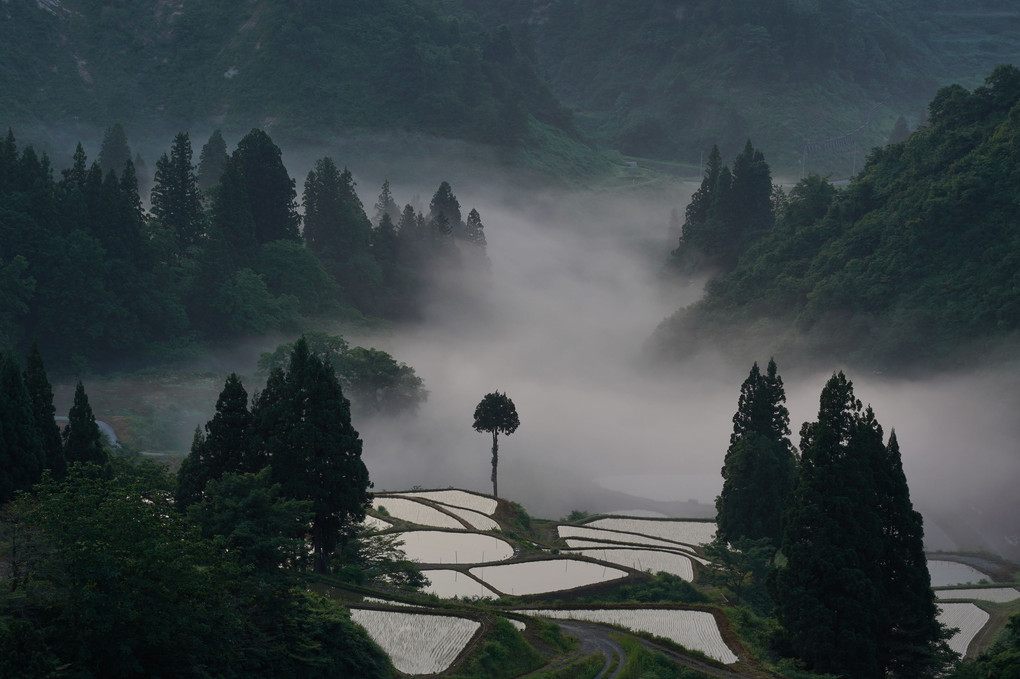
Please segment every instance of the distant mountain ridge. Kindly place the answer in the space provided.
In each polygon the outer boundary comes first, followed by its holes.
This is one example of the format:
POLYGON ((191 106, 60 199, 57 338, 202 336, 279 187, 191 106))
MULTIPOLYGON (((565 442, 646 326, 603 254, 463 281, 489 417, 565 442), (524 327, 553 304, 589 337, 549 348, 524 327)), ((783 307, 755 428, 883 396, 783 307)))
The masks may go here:
POLYGON ((0 125, 17 129, 87 123, 101 129, 117 121, 129 128, 219 128, 237 133, 260 127, 293 136, 337 133, 353 128, 393 128, 501 145, 515 145, 527 128, 529 117, 561 129, 571 128, 570 113, 557 102, 516 48, 508 32, 483 29, 479 24, 448 17, 412 0, 336 3, 313 0, 283 3, 237 0, 208 3, 186 0, 119 2, 88 0, 10 0, 0 5, 0 125))
MULTIPOLYGON (((956 82, 974 88, 996 64, 1020 62, 1020 10, 1010 0, 978 0, 963 4, 946 0, 828 0, 824 2, 744 0, 516 0, 494 3, 485 0, 430 0, 444 11, 464 13, 488 25, 512 24, 519 44, 528 45, 557 96, 577 111, 578 125, 606 144, 632 155, 694 163, 716 143, 727 158, 737 153, 749 137, 786 176, 799 169, 804 142, 837 138, 868 124, 856 140, 859 152, 856 170, 868 148, 885 143, 897 118, 903 116, 913 129, 924 115, 926 104, 940 86, 956 82)), ((854 171, 852 148, 835 154, 811 153, 805 169, 846 179, 854 171)))

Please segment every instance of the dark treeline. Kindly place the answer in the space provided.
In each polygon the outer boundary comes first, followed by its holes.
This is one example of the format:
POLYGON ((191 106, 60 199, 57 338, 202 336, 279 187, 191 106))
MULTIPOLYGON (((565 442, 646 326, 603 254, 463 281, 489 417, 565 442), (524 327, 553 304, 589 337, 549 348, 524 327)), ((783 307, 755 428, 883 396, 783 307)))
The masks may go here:
POLYGON ((181 132, 155 164, 151 188, 151 214, 143 210, 138 176, 122 129, 115 125, 107 132, 98 161, 89 162, 79 144, 71 165, 56 178, 51 162, 28 146, 20 151, 12 132, 0 144, 0 344, 17 348, 35 340, 50 363, 59 370, 122 364, 127 356, 144 356, 148 361, 172 358, 202 342, 296 328, 304 318, 320 316, 415 318, 433 279, 430 272, 484 269, 487 262, 482 219, 474 209, 465 216, 448 182, 441 182, 426 214, 406 205, 401 211, 385 183, 372 220, 367 216, 348 168, 341 170, 331 158, 319 159, 303 185, 303 220, 298 209, 296 185, 283 164, 281 151, 264 131, 255 129, 243 137, 229 156, 221 134, 213 133, 195 165, 190 137, 181 132))
POLYGON ((832 375, 821 393, 817 420, 802 424, 798 458, 791 443, 785 391, 773 360, 763 375, 755 363, 742 387, 723 473, 724 485, 717 502, 718 539, 707 551, 716 563, 711 579, 727 587, 740 605, 748 606, 759 615, 774 617, 776 626, 766 642, 774 661, 795 657, 814 673, 860 678, 933 679, 944 674, 954 658, 946 642, 951 635, 938 620, 923 544, 923 517, 913 509, 895 431, 886 439, 873 411, 854 396, 852 383, 840 372, 832 375))
POLYGON ((0 591, 0 677, 150 677, 395 677, 391 662, 341 606, 310 594, 303 572, 338 573, 343 579, 415 588, 425 583, 419 570, 406 561, 392 539, 361 531, 371 483, 361 456, 361 439, 352 425, 349 404, 329 362, 311 354, 303 338, 294 345, 287 368, 274 368, 264 389, 251 400, 235 374, 228 377, 214 415, 200 433, 176 480, 163 468, 106 449, 80 381, 64 432, 55 423, 52 391, 38 349, 29 351, 23 371, 14 357, 0 354, 0 591))
POLYGON ((777 191, 766 209, 766 165, 755 177, 753 188, 735 191, 750 145, 728 171, 713 152, 702 185, 688 208, 677 260, 698 265, 706 260, 720 268, 701 302, 669 319, 659 330, 660 345, 669 353, 700 338, 737 337, 736 328, 756 324, 760 331, 772 330, 781 350, 792 345, 808 353, 834 355, 886 368, 959 357, 953 353, 970 342, 988 346, 1020 329, 1019 278, 1020 169, 1015 160, 1020 150, 1020 69, 1004 65, 993 70, 982 87, 969 91, 957 85, 941 89, 929 106, 929 122, 903 141, 872 150, 864 169, 842 190, 815 174, 803 179, 785 195, 777 191))

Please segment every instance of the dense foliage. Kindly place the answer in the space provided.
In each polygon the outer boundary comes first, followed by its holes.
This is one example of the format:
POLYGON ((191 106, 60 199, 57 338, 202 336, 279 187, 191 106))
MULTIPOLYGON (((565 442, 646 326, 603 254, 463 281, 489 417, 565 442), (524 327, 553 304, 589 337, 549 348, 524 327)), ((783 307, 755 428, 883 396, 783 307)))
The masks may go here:
MULTIPOLYGON (((920 3, 909 0, 830 0, 823 2, 740 0, 695 0, 679 3, 662 0, 522 0, 494 3, 483 0, 431 0, 434 5, 475 16, 488 25, 511 24, 519 43, 528 47, 559 98, 578 111, 578 123, 623 153, 654 158, 677 158, 693 163, 715 143, 728 155, 737 152, 749 136, 757 140, 786 171, 799 167, 804 140, 824 140, 848 133, 872 118, 873 126, 861 137, 861 150, 884 141, 897 117, 904 115, 916 125, 926 101, 941 83, 963 79, 972 84, 998 62, 1014 58, 1020 48, 1020 21, 1010 0, 982 0, 962 5, 948 0, 920 3)), ((835 154, 816 153, 807 159, 809 170, 823 161, 849 175, 852 165, 850 146, 835 154)))
POLYGON ((774 360, 770 361, 763 376, 756 362, 741 387, 737 413, 733 417, 734 426, 722 471, 723 487, 716 500, 718 539, 725 541, 768 539, 777 547, 782 537, 781 524, 782 516, 796 471, 796 459, 789 438, 789 417, 783 383, 774 360))
POLYGON ((973 92, 954 85, 941 90, 930 104, 930 125, 915 132, 904 142, 873 150, 865 167, 849 186, 839 191, 821 177, 808 176, 792 189, 779 211, 774 227, 745 251, 734 270, 709 282, 705 299, 660 327, 659 338, 668 351, 698 337, 735 337, 734 328, 757 324, 759 331, 773 329, 785 347, 834 354, 885 368, 947 358, 968 342, 991 343, 1020 330, 1020 230, 1020 168, 1014 160, 1020 153, 1020 69, 1001 65, 973 92))
POLYGON ((0 672, 5 676, 50 678, 59 666, 61 675, 85 679, 148 676, 201 677, 391 677, 395 674, 386 656, 337 605, 312 597, 281 578, 267 578, 249 565, 259 554, 239 547, 237 540, 206 539, 172 507, 170 480, 156 467, 135 468, 122 464, 111 479, 93 466, 73 465, 63 482, 46 477, 30 495, 23 495, 5 507, 0 529, 8 574, 0 588, 0 672))
POLYGON ((355 128, 399 128, 501 144, 514 144, 524 133, 528 115, 561 128, 570 127, 570 117, 547 90, 506 31, 486 30, 475 22, 448 17, 413 0, 387 0, 338 6, 320 1, 283 5, 271 2, 182 3, 171 9, 154 0, 116 8, 83 0, 65 0, 59 3, 12 2, 0 14, 0 62, 11 66, 0 70, 0 120, 5 126, 86 122, 104 126, 119 119, 131 130, 145 127, 208 128, 214 125, 235 133, 272 120, 275 132, 292 137, 355 128))
POLYGON ((177 507, 186 508, 208 496, 209 485, 229 474, 251 474, 270 468, 269 477, 281 497, 308 503, 309 520, 306 530, 310 538, 316 572, 327 573, 332 552, 357 532, 371 499, 368 470, 361 458, 362 442, 351 423, 350 404, 342 392, 331 363, 311 352, 304 337, 295 342, 287 369, 273 368, 264 390, 254 397, 249 411, 247 393, 236 375, 229 376, 217 402, 216 415, 205 425, 205 433, 197 432, 190 455, 184 461, 178 478, 177 507))
MULTIPOLYGON (((156 164, 151 215, 143 211, 133 161, 105 173, 98 162, 89 163, 80 144, 69 167, 56 180, 49 160, 29 146, 20 151, 11 132, 0 144, 0 346, 24 347, 33 340, 59 370, 83 369, 175 358, 198 344, 295 327, 305 319, 325 315, 360 318, 362 313, 399 319, 417 316, 421 299, 432 287, 434 268, 448 278, 486 264, 483 226, 476 210, 439 229, 440 212, 427 217, 407 206, 396 223, 386 214, 373 225, 354 192, 350 172, 339 172, 331 159, 321 159, 305 183, 306 245, 302 242, 295 184, 282 163, 281 152, 264 131, 256 129, 243 136, 233 154, 219 159, 221 139, 214 133, 205 151, 205 173, 222 160, 222 173, 204 193, 200 188, 189 134, 179 133, 156 164)), ((442 181, 437 196, 457 205, 449 184, 442 181)), ((448 285, 449 297, 468 286, 448 285)))
POLYGON ((818 421, 806 423, 801 428, 801 458, 796 482, 786 512, 781 550, 785 559, 772 580, 776 614, 785 631, 789 650, 813 671, 863 679, 885 677, 909 678, 936 677, 944 672, 952 656, 945 642, 949 635, 939 622, 924 553, 922 518, 912 507, 894 432, 885 445, 882 430, 870 407, 864 408, 843 373, 834 374, 821 393, 818 421))

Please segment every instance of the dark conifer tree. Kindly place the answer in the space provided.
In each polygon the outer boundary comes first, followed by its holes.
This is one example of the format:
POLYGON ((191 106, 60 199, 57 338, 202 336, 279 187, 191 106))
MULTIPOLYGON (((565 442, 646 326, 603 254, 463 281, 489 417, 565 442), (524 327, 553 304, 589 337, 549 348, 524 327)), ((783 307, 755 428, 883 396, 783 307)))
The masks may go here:
POLYGON ((744 148, 734 161, 732 174, 731 203, 728 216, 733 232, 732 249, 726 253, 727 260, 734 264, 746 245, 768 232, 774 221, 772 202, 773 187, 770 169, 761 151, 754 148, 749 139, 744 148))
POLYGON ((876 496, 866 456, 859 454, 857 431, 863 405, 854 396, 851 383, 839 372, 828 381, 821 395, 818 421, 803 424, 801 431, 801 459, 798 477, 785 519, 782 549, 787 563, 776 572, 774 598, 777 616, 787 633, 793 650, 811 671, 865 679, 876 679, 882 675, 877 651, 884 617, 881 613, 881 521, 874 502, 876 496))
MULTIPOLYGON (((209 237, 214 241, 210 249, 235 265, 245 262, 250 258, 257 243, 254 218, 240 161, 237 157, 231 157, 226 164, 213 198, 211 213, 212 221, 212 232, 209 237)), ((218 255, 213 257, 224 262, 218 255)))
POLYGON ((788 561, 777 571, 774 583, 777 616, 786 630, 795 653, 814 671, 870 679, 942 676, 950 661, 946 631, 939 623, 922 543, 923 527, 920 515, 912 508, 895 435, 883 446, 883 433, 871 408, 862 408, 845 376, 840 372, 831 378, 822 393, 818 421, 802 426, 800 470, 786 518, 782 551, 788 561))
POLYGON ((39 481, 45 461, 45 452, 37 429, 30 396, 23 379, 21 370, 13 356, 0 353, 0 505, 11 499, 16 491, 27 490, 39 481))
POLYGON ((68 465, 75 463, 93 463, 105 468, 108 464, 108 456, 102 444, 102 436, 89 403, 83 384, 79 380, 76 385, 73 403, 68 416, 68 424, 64 429, 62 435, 64 446, 64 455, 68 465))
POLYGON ((381 192, 374 206, 376 212, 374 222, 377 226, 381 224, 384 215, 388 215, 393 224, 400 219, 401 212, 392 195, 388 179, 385 179, 381 189, 381 192))
POLYGON ((469 212, 465 227, 465 240, 469 243, 484 250, 487 244, 484 229, 480 216, 477 210, 473 208, 469 212))
POLYGON ((152 213, 161 223, 175 234, 179 249, 184 250, 200 241, 206 230, 205 217, 192 158, 193 152, 188 133, 182 132, 174 137, 169 156, 164 153, 157 162, 151 197, 152 213))
POLYGON ((273 471, 274 481, 281 483, 282 495, 295 499, 311 501, 314 514, 311 530, 315 572, 328 572, 329 557, 339 543, 352 535, 362 521, 371 498, 368 471, 361 458, 362 442, 351 423, 349 401, 343 394, 332 365, 310 352, 303 336, 295 345, 287 372, 276 369, 271 373, 265 390, 258 395, 253 413, 259 445, 273 471))
POLYGON ((254 222, 256 243, 262 244, 278 240, 300 240, 300 219, 297 209, 295 183, 282 162, 282 152, 265 132, 259 129, 254 129, 241 139, 233 155, 239 163, 241 176, 247 193, 251 216, 254 222))
POLYGON ((789 415, 785 403, 785 391, 774 360, 770 360, 765 376, 761 374, 756 362, 741 388, 737 411, 733 418, 733 429, 722 472, 724 480, 722 493, 716 498, 718 537, 726 541, 767 538, 777 547, 782 537, 781 529, 782 515, 796 472, 796 459, 789 438, 789 415))
POLYGON ((450 184, 444 180, 437 189, 430 202, 428 219, 432 222, 437 222, 440 215, 444 218, 449 233, 453 233, 459 235, 463 227, 462 217, 459 202, 453 193, 450 184))
MULTIPOLYGON (((952 659, 952 653, 946 643, 950 635, 937 618, 938 612, 931 584, 923 542, 923 518, 913 508, 903 467, 896 433, 891 432, 886 446, 874 445, 876 485, 883 530, 882 538, 883 552, 881 564, 884 582, 885 633, 880 636, 880 661, 888 677, 895 679, 932 679, 943 676, 952 659)), ((881 429, 876 422, 868 425, 870 430, 877 433, 880 445, 881 429)))
POLYGON ((222 175, 229 157, 226 143, 219 130, 215 130, 201 149, 197 173, 198 188, 204 191, 218 184, 222 175))
POLYGON ((105 131, 98 158, 98 162, 104 175, 112 171, 118 174, 123 171, 125 164, 130 161, 132 157, 124 129, 120 123, 115 123, 105 131))
POLYGON ((221 478, 225 473, 255 473, 263 466, 264 461, 255 456, 253 442, 253 418, 248 406, 248 395, 238 375, 232 372, 227 378, 216 404, 216 411, 213 417, 205 426, 205 433, 197 432, 191 451, 178 476, 177 506, 182 509, 193 503, 201 500, 202 493, 209 481, 221 478))
POLYGON ((26 357, 24 375, 24 382, 29 395, 35 424, 43 451, 43 467, 50 470, 56 479, 63 478, 66 468, 60 430, 55 420, 55 410, 52 387, 48 379, 42 357, 37 344, 33 343, 26 357))

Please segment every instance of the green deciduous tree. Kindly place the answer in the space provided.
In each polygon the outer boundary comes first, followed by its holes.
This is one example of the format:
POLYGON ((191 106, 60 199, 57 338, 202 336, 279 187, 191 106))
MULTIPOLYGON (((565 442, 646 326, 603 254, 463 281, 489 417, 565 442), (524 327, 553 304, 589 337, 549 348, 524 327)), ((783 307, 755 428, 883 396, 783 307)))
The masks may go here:
POLYGON ((498 455, 498 434, 510 435, 515 432, 519 426, 519 418, 514 403, 506 394, 495 391, 484 396, 475 409, 473 428, 479 432, 488 432, 492 434, 492 469, 491 478, 493 485, 493 498, 498 499, 497 475, 498 455))

